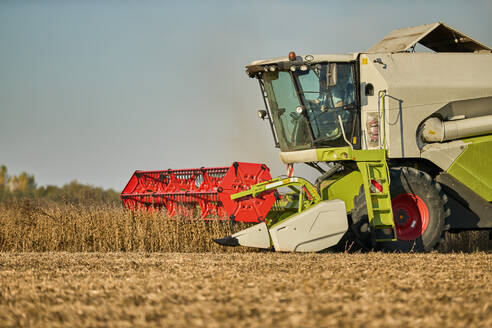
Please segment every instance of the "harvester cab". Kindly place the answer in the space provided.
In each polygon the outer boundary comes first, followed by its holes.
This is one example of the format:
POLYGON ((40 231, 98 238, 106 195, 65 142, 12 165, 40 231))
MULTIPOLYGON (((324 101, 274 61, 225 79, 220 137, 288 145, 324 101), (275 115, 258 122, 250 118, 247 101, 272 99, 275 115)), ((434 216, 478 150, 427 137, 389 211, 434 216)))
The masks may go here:
POLYGON ((253 185, 247 190, 232 195, 231 199, 243 199, 286 187, 293 191, 283 195, 262 223, 222 239, 214 240, 220 244, 270 248, 282 251, 317 251, 337 245, 365 249, 378 248, 403 251, 430 251, 438 245, 446 231, 492 228, 492 172, 485 167, 492 159, 492 50, 442 22, 396 30, 365 52, 343 55, 298 55, 292 51, 287 57, 256 61, 246 67, 247 76, 257 79, 266 108, 258 113, 260 118, 268 120, 276 147, 280 149, 279 158, 289 166, 303 162, 321 173, 315 186, 300 177, 279 178, 253 185), (414 52, 418 43, 432 51, 414 52))

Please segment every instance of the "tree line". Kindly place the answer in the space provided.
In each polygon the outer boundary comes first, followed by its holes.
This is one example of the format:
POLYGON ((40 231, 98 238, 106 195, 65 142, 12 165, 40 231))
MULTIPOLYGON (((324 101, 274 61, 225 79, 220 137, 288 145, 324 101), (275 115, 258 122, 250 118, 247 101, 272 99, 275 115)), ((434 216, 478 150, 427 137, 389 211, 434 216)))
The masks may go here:
POLYGON ((18 175, 9 175, 6 165, 0 165, 0 202, 4 202, 13 201, 21 199, 32 199, 50 202, 82 205, 86 204, 97 205, 111 204, 112 205, 121 204, 119 193, 112 189, 104 189, 100 187, 96 187, 91 185, 82 184, 74 180, 60 187, 55 185, 37 186, 34 175, 23 172, 18 175))

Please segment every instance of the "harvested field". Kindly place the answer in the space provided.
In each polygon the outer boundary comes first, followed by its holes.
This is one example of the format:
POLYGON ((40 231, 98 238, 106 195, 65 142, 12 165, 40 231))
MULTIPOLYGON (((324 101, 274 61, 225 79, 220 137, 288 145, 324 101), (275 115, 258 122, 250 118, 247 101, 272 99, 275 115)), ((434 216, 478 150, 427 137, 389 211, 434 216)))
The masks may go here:
POLYGON ((27 201, 0 205, 0 327, 29 326, 34 327, 53 326, 132 327, 136 326, 279 327, 357 327, 402 326, 445 327, 492 327, 492 309, 491 292, 492 264, 491 243, 486 232, 448 234, 445 242, 440 248, 441 252, 462 251, 470 253, 395 254, 367 253, 284 254, 253 251, 245 248, 223 248, 213 243, 210 238, 224 236, 244 227, 180 217, 171 219, 162 213, 130 212, 118 207, 56 205, 52 206, 27 201))
POLYGON ((149 326, 183 327, 188 326, 227 327, 379 327, 383 326, 432 327, 492 327, 492 254, 481 253, 463 254, 385 254, 379 253, 357 254, 304 254, 248 253, 244 254, 180 253, 0 253, 0 326, 93 326, 116 326, 120 327, 149 326))

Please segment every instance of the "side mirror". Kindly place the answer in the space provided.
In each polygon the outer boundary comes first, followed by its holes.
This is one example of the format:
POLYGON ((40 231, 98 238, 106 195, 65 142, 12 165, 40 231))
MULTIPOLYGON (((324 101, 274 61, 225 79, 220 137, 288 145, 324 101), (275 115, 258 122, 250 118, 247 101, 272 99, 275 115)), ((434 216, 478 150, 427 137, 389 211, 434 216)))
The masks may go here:
POLYGON ((258 117, 263 120, 267 117, 267 113, 266 110, 258 110, 258 117))

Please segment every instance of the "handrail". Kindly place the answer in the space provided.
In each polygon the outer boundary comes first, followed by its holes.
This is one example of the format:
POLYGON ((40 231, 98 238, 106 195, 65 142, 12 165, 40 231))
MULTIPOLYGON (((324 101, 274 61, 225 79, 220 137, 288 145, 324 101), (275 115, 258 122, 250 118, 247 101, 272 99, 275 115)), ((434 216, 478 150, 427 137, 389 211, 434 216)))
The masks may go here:
POLYGON ((380 124, 379 124, 382 135, 383 136, 379 135, 380 149, 387 149, 386 146, 386 133, 385 114, 386 116, 385 104, 386 90, 380 90, 378 93, 378 115, 381 120, 380 124))

